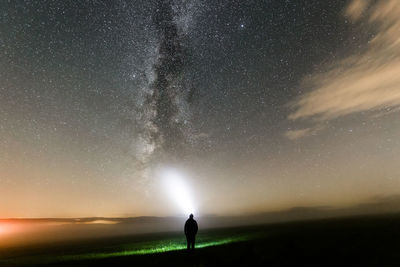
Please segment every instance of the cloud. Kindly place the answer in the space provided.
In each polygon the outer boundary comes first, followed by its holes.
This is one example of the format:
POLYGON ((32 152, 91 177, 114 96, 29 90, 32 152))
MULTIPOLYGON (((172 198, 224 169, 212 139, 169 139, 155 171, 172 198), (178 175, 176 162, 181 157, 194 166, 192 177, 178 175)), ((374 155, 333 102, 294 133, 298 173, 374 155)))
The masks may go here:
POLYGON ((400 112, 400 106, 396 106, 398 107, 389 107, 373 115, 372 118, 377 118, 388 115, 394 113, 400 112))
POLYGON ((362 15, 367 8, 370 2, 369 0, 353 0, 348 6, 345 11, 345 14, 348 18, 349 17, 354 20, 358 20, 362 15))
POLYGON ((304 128, 306 129, 290 130, 286 131, 285 135, 287 135, 285 136, 291 140, 294 140, 310 135, 311 128, 304 128))
MULTIPOLYGON (((380 112, 384 109, 392 109, 400 106, 400 0, 384 0, 371 2, 362 0, 353 0, 344 11, 344 15, 355 21, 365 20, 368 25, 376 29, 376 35, 369 43, 364 53, 350 56, 332 63, 326 72, 319 74, 315 73, 302 82, 303 87, 312 88, 308 93, 304 94, 289 105, 293 110, 287 117, 291 120, 304 120, 321 121, 334 119, 359 112, 372 111, 380 112)), ((305 135, 308 131, 304 131, 288 134, 292 136, 305 135)))
POLYGON ((318 134, 316 133, 325 128, 321 125, 315 125, 317 126, 306 128, 293 130, 289 130, 285 132, 285 136, 289 139, 291 140, 295 140, 308 136, 318 134))

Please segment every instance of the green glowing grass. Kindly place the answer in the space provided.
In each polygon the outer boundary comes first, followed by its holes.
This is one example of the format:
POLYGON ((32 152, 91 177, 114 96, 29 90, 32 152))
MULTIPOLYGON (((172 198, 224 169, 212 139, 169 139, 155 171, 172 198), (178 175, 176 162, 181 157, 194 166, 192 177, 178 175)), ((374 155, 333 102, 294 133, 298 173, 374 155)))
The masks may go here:
MULTIPOLYGON (((160 253, 172 251, 183 250, 187 247, 181 242, 163 242, 157 246, 137 249, 120 251, 116 252, 110 252, 90 253, 74 255, 68 255, 59 257, 58 260, 62 261, 81 260, 96 259, 100 259, 112 257, 116 257, 136 255, 140 255, 160 253)), ((227 238, 214 241, 202 242, 196 245, 197 248, 203 248, 212 246, 216 246, 230 243, 243 241, 248 240, 248 237, 242 236, 240 237, 227 238)))
MULTIPOLYGON (((173 236, 175 237, 163 238, 157 240, 128 243, 111 246, 100 247, 86 253, 82 253, 62 255, 51 255, 49 254, 45 255, 29 256, 21 258, 8 260, 9 263, 46 264, 52 263, 73 261, 90 260, 96 260, 114 257, 118 257, 140 255, 152 254, 183 250, 186 250, 186 241, 180 236, 173 236)), ((208 235, 206 234, 197 239, 196 246, 199 249, 214 246, 216 246, 253 239, 255 235, 236 234, 226 235, 212 234, 208 235)))

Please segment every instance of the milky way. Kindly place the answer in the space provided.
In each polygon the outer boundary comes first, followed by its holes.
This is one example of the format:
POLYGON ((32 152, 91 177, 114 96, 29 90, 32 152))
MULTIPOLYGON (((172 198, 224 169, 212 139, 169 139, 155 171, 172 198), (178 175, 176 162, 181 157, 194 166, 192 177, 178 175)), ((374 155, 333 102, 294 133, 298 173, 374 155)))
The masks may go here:
MULTIPOLYGON (((182 76, 184 75, 185 53, 185 49, 182 43, 183 36, 179 33, 178 26, 175 21, 171 4, 164 1, 159 1, 153 19, 159 34, 160 44, 158 49, 159 53, 157 60, 154 66, 155 79, 152 85, 153 91, 146 103, 148 105, 154 106, 154 117, 151 121, 154 125, 151 137, 155 143, 160 143, 163 148, 169 152, 179 149, 179 147, 184 140, 184 134, 182 129, 187 121, 180 121, 178 114, 181 111, 180 102, 185 101, 184 96, 186 88, 182 88, 182 76)), ((174 15, 179 17, 179 14, 174 15)))
MULTIPOLYGON (((190 106, 195 89, 187 81, 185 69, 189 52, 187 48, 187 30, 192 22, 190 5, 177 1, 157 1, 151 15, 154 26, 157 43, 156 52, 151 62, 151 77, 143 87, 145 97, 135 105, 137 126, 140 132, 134 140, 134 147, 133 154, 138 163, 136 166, 140 169, 147 169, 156 161, 171 159, 179 160, 188 146, 194 142, 190 106)), ((137 173, 142 176, 146 173, 137 173)))

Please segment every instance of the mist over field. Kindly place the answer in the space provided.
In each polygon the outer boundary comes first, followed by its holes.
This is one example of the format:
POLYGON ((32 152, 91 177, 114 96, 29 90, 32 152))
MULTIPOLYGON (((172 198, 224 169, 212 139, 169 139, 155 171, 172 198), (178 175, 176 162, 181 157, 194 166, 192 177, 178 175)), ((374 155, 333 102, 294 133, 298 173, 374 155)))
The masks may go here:
MULTIPOLYGON (((109 237, 137 235, 150 233, 171 232, 182 232, 182 238, 184 238, 183 231, 183 227, 186 217, 143 217, 121 218, 105 218, 101 217, 83 218, 54 218, 32 219, 0 219, 0 248, 20 247, 27 245, 43 244, 51 242, 64 242, 109 237)), ((296 207, 286 210, 253 214, 246 216, 223 216, 207 215, 196 218, 201 229, 199 233, 201 236, 201 231, 210 228, 220 228, 249 225, 255 225, 269 223, 275 223, 328 218, 347 217, 363 215, 388 214, 400 213, 400 196, 394 196, 390 197, 376 197, 362 204, 343 208, 327 207, 296 207)))

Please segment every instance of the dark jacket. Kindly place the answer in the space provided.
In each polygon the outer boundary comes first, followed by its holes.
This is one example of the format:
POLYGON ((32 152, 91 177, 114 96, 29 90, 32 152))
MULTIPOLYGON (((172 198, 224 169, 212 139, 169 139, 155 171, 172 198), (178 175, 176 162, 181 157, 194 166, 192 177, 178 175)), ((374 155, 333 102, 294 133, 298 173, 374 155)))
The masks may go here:
POLYGON ((195 236, 197 234, 198 228, 197 222, 194 219, 190 218, 186 221, 184 228, 185 235, 190 236, 195 236))

